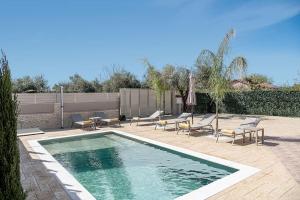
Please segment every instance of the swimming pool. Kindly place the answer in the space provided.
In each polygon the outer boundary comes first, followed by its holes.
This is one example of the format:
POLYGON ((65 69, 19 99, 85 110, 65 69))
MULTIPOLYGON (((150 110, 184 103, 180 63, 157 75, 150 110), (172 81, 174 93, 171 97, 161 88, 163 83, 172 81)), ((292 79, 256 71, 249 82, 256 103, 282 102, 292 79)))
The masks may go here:
MULTIPOLYGON (((82 192, 91 194, 88 198, 94 198, 98 200, 107 199, 142 199, 146 200, 155 199, 173 199, 177 198, 188 199, 196 199, 206 198, 225 186, 227 187, 237 181, 232 179, 246 177, 256 172, 257 169, 245 166, 220 159, 214 160, 215 158, 209 156, 187 151, 182 149, 118 131, 105 132, 88 134, 82 134, 77 136, 57 138, 37 141, 36 142, 40 144, 39 149, 45 152, 71 176, 73 176, 80 186, 84 188, 82 192), (231 184, 227 184, 225 179, 231 180, 231 184), (211 185, 220 186, 213 189, 211 185)), ((74 196, 80 199, 80 195, 74 196)))

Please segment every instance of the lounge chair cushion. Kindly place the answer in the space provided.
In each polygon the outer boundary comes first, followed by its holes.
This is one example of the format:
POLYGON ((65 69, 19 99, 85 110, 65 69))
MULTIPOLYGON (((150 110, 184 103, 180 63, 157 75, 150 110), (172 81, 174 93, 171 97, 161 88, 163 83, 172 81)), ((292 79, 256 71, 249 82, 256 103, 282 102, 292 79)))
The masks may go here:
POLYGON ((221 133, 224 135, 231 135, 235 134, 235 130, 231 129, 221 129, 221 133))
POLYGON ((179 128, 184 129, 189 129, 190 127, 191 126, 187 123, 180 123, 178 124, 179 128))
POLYGON ((85 125, 89 125, 93 124, 93 121, 89 120, 85 121, 83 121, 84 126, 85 125))
POLYGON ((77 124, 83 126, 88 125, 92 125, 93 123, 93 121, 89 120, 85 121, 74 122, 77 124))
POLYGON ((117 122, 120 120, 117 118, 111 118, 109 119, 101 119, 102 121, 107 122, 117 122))
POLYGON ((172 119, 168 120, 168 124, 172 124, 184 122, 187 120, 183 118, 179 118, 179 120, 177 117, 176 119, 172 119))
POLYGON ((162 126, 167 124, 168 122, 165 120, 159 120, 158 123, 159 125, 163 125, 162 126))

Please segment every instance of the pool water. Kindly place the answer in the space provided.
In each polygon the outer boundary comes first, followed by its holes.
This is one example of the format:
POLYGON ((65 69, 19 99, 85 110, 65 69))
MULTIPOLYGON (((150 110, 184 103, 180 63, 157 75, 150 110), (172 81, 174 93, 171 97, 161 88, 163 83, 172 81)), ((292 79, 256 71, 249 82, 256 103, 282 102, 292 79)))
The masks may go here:
POLYGON ((39 141, 41 145, 65 168, 98 200, 109 199, 124 200, 122 199, 165 200, 176 198, 224 177, 239 170, 191 156, 161 147, 125 137, 112 132, 104 134, 102 133, 39 141))

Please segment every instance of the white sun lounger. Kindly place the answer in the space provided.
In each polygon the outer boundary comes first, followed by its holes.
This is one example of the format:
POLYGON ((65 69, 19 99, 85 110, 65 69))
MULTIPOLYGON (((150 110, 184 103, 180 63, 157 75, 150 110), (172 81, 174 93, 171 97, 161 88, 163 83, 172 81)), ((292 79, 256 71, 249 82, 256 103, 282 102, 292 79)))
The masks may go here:
POLYGON ((44 134, 44 131, 43 131, 38 128, 28 128, 26 129, 18 129, 17 132, 17 136, 24 136, 31 135, 40 134, 44 134))
POLYGON ((119 118, 110 118, 103 112, 98 112, 94 113, 95 118, 96 117, 100 117, 100 121, 103 122, 104 122, 108 125, 111 125, 113 123, 118 123, 119 126, 121 126, 121 123, 119 118))
POLYGON ((93 129, 96 129, 95 124, 93 121, 89 120, 84 121, 81 115, 79 114, 73 114, 69 117, 71 118, 72 125, 71 123, 71 128, 75 126, 74 125, 80 126, 82 128, 89 127, 93 129))
POLYGON ((178 118, 167 120, 161 120, 156 123, 155 130, 156 130, 158 126, 163 128, 165 130, 167 125, 170 124, 175 124, 175 129, 176 131, 178 127, 177 127, 180 122, 183 122, 187 120, 187 118, 191 117, 192 115, 192 113, 182 113, 182 114, 177 117, 178 118))
POLYGON ((158 119, 163 113, 163 111, 161 111, 157 110, 157 111, 153 113, 153 114, 148 117, 136 117, 132 118, 131 122, 130 120, 130 126, 133 122, 137 122, 136 123, 137 126, 140 121, 152 121, 150 122, 154 123, 154 121, 158 119))
POLYGON ((234 129, 221 129, 219 132, 218 130, 216 142, 218 142, 219 136, 224 136, 231 137, 233 138, 232 143, 233 144, 234 144, 236 136, 241 135, 243 136, 243 141, 244 143, 246 133, 250 133, 251 135, 252 131, 251 132, 250 128, 257 127, 257 126, 261 120, 261 118, 251 117, 247 117, 240 125, 240 126, 234 129))
POLYGON ((216 116, 215 114, 207 114, 198 122, 194 124, 190 124, 190 120, 186 120, 185 122, 179 123, 178 128, 177 135, 181 129, 182 131, 187 130, 189 135, 190 135, 192 131, 199 130, 203 129, 208 128, 213 131, 213 128, 212 123, 216 116))

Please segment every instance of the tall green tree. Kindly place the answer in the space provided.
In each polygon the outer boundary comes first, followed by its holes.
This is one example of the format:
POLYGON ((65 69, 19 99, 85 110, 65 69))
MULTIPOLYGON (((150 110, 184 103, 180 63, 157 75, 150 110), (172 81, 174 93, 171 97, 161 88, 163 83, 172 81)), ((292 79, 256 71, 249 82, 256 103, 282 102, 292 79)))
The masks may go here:
POLYGON ((186 103, 188 95, 189 89, 189 78, 190 70, 184 67, 176 67, 174 71, 171 78, 171 84, 172 88, 178 91, 181 97, 183 105, 183 111, 186 112, 187 110, 187 103, 186 103))
POLYGON ((160 71, 155 68, 148 60, 144 60, 147 67, 147 72, 145 78, 145 82, 149 89, 150 88, 151 88, 156 91, 158 98, 159 96, 158 100, 161 104, 161 99, 164 99, 164 94, 166 90, 173 89, 177 91, 182 99, 183 105, 183 112, 187 111, 187 106, 186 101, 188 96, 189 86, 189 78, 190 70, 184 67, 180 66, 175 67, 175 66, 168 64, 163 67, 160 71))
POLYGON ((169 82, 172 71, 173 70, 170 65, 161 72, 154 67, 146 58, 144 61, 144 63, 147 68, 147 76, 146 74, 147 79, 147 83, 151 89, 153 89, 155 92, 157 97, 157 102, 159 106, 159 110, 163 109, 161 107, 162 100, 164 96, 165 91, 169 89, 170 87, 169 82))
POLYGON ((264 83, 271 84, 273 83, 272 79, 264 75, 260 74, 252 74, 248 75, 245 79, 250 85, 251 89, 261 89, 261 84, 266 84, 264 83))
MULTIPOLYGON (((209 63, 206 63, 201 60, 201 57, 198 57, 195 64, 196 72, 196 81, 197 79, 196 85, 198 90, 202 91, 207 92, 207 91, 209 87, 209 81, 212 70, 210 66, 213 64, 209 63)), ((208 60, 207 62, 209 62, 208 60)))
POLYGON ((101 82, 98 78, 95 78, 95 79, 91 81, 92 86, 95 88, 95 92, 102 92, 103 90, 103 86, 101 82))
POLYGON ((119 92, 119 89, 122 88, 139 88, 141 87, 141 83, 140 82, 136 77, 135 75, 123 69, 119 68, 114 68, 108 79, 102 83, 103 85, 103 91, 108 92, 119 92))
POLYGON ((220 45, 217 52, 215 53, 209 50, 202 50, 198 58, 199 64, 211 68, 211 73, 208 82, 209 93, 216 105, 216 134, 218 130, 218 125, 219 107, 225 97, 225 95, 230 89, 230 82, 234 76, 243 77, 247 67, 247 62, 245 58, 240 56, 233 59, 229 65, 226 65, 224 61, 225 56, 229 54, 229 46, 231 39, 235 36, 235 32, 232 28, 225 36, 220 45))
POLYGON ((67 82, 62 82, 54 85, 53 88, 54 91, 60 91, 60 86, 63 86, 65 92, 79 92, 90 93, 95 92, 102 91, 102 85, 100 84, 98 79, 94 79, 96 80, 93 82, 91 82, 85 79, 78 74, 74 74, 74 75, 69 77, 69 81, 67 82))
POLYGON ((12 84, 10 71, 6 57, 2 51, 2 58, 0 62, 1 65, 0 70, 0 178, 0 200, 21 200, 25 199, 25 195, 22 188, 20 178, 20 166, 19 150, 17 140, 17 104, 16 95, 12 96, 12 84))
POLYGON ((13 92, 19 93, 28 92, 34 93, 47 92, 49 91, 48 81, 45 79, 43 75, 39 75, 34 77, 33 78, 29 76, 25 76, 21 78, 19 78, 13 81, 13 92))

